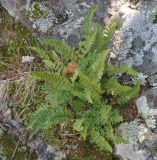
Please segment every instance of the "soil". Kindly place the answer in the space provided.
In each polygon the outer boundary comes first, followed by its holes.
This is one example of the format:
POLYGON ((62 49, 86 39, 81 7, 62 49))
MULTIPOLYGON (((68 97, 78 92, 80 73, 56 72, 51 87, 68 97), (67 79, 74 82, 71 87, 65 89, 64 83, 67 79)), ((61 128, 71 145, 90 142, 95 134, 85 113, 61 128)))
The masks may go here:
POLYGON ((126 122, 134 120, 137 118, 138 118, 138 112, 137 107, 135 101, 136 100, 132 100, 128 105, 120 108, 120 113, 123 117, 124 121, 128 121, 126 122))

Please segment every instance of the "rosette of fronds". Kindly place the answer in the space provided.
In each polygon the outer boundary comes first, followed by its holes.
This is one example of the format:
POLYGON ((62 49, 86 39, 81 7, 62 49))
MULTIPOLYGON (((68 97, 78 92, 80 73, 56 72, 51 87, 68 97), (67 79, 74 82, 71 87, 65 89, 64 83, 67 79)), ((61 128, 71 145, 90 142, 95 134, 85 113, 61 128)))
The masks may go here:
POLYGON ((121 84, 117 79, 117 75, 125 73, 131 76, 135 77, 139 74, 135 70, 126 66, 115 66, 107 63, 108 55, 110 51, 108 47, 112 40, 114 33, 119 28, 119 24, 115 19, 104 31, 99 24, 93 25, 92 19, 97 8, 96 5, 90 9, 83 27, 83 37, 78 49, 73 48, 64 42, 59 40, 44 40, 43 43, 45 50, 40 48, 33 48, 41 59, 45 66, 45 71, 40 72, 40 71, 32 73, 31 79, 42 82, 40 85, 44 83, 48 86, 45 96, 45 101, 41 105, 37 111, 33 113, 29 126, 32 132, 31 136, 41 129, 46 128, 52 125, 58 125, 62 123, 72 126, 75 131, 79 132, 84 139, 89 139, 91 143, 95 143, 100 150, 112 152, 111 144, 122 142, 122 137, 115 135, 114 126, 123 120, 116 109, 112 107, 112 104, 119 106, 130 101, 139 92, 140 84, 138 81, 134 86, 121 84))

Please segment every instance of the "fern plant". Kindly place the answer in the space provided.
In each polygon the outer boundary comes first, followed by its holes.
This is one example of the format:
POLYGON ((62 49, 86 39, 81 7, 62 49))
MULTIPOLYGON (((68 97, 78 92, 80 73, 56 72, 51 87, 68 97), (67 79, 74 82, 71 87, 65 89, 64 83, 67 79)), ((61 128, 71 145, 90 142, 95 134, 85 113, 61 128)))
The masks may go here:
POLYGON ((140 84, 138 81, 134 86, 129 86, 120 84, 117 78, 117 75, 125 73, 135 77, 139 74, 134 69, 124 66, 116 66, 107 63, 107 60, 109 52, 108 45, 111 43, 114 32, 118 29, 119 23, 115 20, 109 25, 105 31, 104 31, 98 23, 93 27, 92 19, 97 7, 95 6, 90 9, 83 27, 84 36, 83 37, 83 41, 79 43, 79 48, 75 49, 67 45, 65 42, 57 40, 45 40, 41 43, 46 46, 46 51, 43 49, 34 47, 33 49, 42 60, 45 65, 45 71, 38 71, 32 73, 31 79, 44 82, 47 87, 45 101, 39 106, 37 111, 33 113, 32 117, 28 126, 32 132, 31 136, 32 136, 41 129, 46 128, 52 125, 58 125, 62 123, 69 125, 72 125, 74 130, 80 133, 84 140, 88 139, 92 143, 96 144, 100 150, 105 151, 112 152, 112 144, 122 142, 122 137, 115 135, 114 126, 119 123, 124 119, 119 115, 118 110, 111 106, 121 105, 131 100, 139 92, 140 84))

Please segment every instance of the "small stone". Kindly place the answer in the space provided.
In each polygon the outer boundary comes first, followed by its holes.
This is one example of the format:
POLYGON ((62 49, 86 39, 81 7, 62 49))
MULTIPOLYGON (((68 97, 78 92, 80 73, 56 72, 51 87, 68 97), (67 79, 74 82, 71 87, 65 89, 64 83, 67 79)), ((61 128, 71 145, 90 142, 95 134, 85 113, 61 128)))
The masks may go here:
POLYGON ((9 117, 11 114, 11 109, 7 109, 3 114, 5 118, 9 117))
POLYGON ((35 57, 27 56, 23 56, 22 59, 22 63, 24 63, 33 62, 34 58, 35 57))
POLYGON ((115 59, 116 57, 116 56, 112 51, 110 54, 110 58, 115 59))

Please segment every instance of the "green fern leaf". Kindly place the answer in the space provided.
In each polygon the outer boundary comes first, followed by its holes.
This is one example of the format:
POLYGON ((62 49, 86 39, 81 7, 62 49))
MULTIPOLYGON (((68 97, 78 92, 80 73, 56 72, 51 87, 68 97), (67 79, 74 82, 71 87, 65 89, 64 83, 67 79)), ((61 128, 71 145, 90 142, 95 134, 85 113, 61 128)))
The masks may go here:
POLYGON ((32 47, 32 51, 33 49, 37 54, 43 61, 43 62, 48 69, 51 68, 52 68, 53 65, 51 60, 50 59, 49 55, 47 54, 46 53, 43 49, 36 47, 32 47))
POLYGON ((88 13, 84 23, 83 26, 83 31, 84 35, 92 34, 91 33, 92 31, 93 17, 98 7, 99 6, 94 6, 92 7, 91 7, 88 13))
POLYGON ((132 76, 137 77, 139 74, 137 71, 132 68, 125 65, 116 66, 110 65, 112 64, 107 64, 105 70, 108 74, 110 76, 118 74, 122 74, 125 73, 132 76))
POLYGON ((105 37, 103 32, 104 32, 100 24, 97 23, 96 27, 97 29, 97 33, 96 34, 94 43, 91 50, 92 52, 96 50, 98 52, 102 52, 105 48, 106 50, 104 43, 105 45, 105 37))
POLYGON ((103 136, 101 136, 101 135, 98 131, 92 130, 90 133, 91 137, 90 135, 90 140, 91 142, 96 144, 99 148, 101 151, 105 151, 112 152, 112 147, 111 146, 103 136))
POLYGON ((82 41, 79 45, 80 58, 82 58, 86 56, 87 54, 91 49, 94 43, 97 31, 97 29, 94 29, 91 34, 88 34, 84 36, 84 41, 82 41))
POLYGON ((47 39, 43 41, 43 44, 50 46, 52 46, 54 49, 59 55, 64 57, 65 58, 65 62, 68 62, 69 60, 73 60, 73 55, 74 57, 75 53, 74 49, 64 42, 64 44, 62 41, 58 40, 47 39))
POLYGON ((84 139, 85 140, 86 140, 87 132, 87 127, 83 125, 84 121, 83 119, 77 119, 73 125, 73 129, 79 132, 84 139))
POLYGON ((104 48, 108 48, 109 45, 112 41, 113 36, 116 30, 119 29, 120 25, 120 21, 119 23, 116 19, 114 20, 106 27, 105 31, 104 35, 105 33, 105 38, 104 43, 105 41, 104 45, 104 48))
POLYGON ((106 93, 110 93, 115 96, 120 95, 127 92, 131 91, 132 88, 128 86, 122 85, 119 83, 115 77, 110 77, 112 78, 108 79, 104 85, 104 89, 108 92, 106 93))
POLYGON ((106 51, 102 51, 99 55, 95 62, 93 63, 92 67, 93 71, 98 79, 99 80, 100 80, 104 72, 102 71, 104 71, 106 58, 109 52, 109 50, 104 50, 106 51))
POLYGON ((56 88, 65 87, 68 85, 70 86, 70 82, 63 76, 54 74, 50 72, 46 71, 44 72, 34 72, 32 73, 32 77, 37 80, 39 80, 46 81, 54 87, 56 88))
POLYGON ((113 109, 111 113, 110 111, 110 116, 109 120, 112 125, 115 125, 123 121, 123 117, 119 115, 119 114, 118 110, 114 109, 114 111, 113 109))
POLYGON ((124 94, 123 94, 118 98, 116 99, 118 100, 116 100, 118 104, 124 104, 128 102, 129 101, 139 93, 140 89, 140 81, 137 81, 137 82, 133 88, 129 91, 124 94))
POLYGON ((93 102, 92 99, 95 101, 99 101, 100 100, 100 96, 101 92, 100 83, 99 83, 95 80, 87 76, 81 72, 79 72, 79 79, 80 77, 79 81, 81 84, 85 89, 85 94, 89 103, 93 102))
POLYGON ((50 125, 54 125, 62 123, 68 123, 70 121, 71 115, 69 111, 67 109, 63 108, 49 108, 46 106, 42 107, 40 107, 37 111, 33 113, 32 119, 31 119, 29 124, 28 127, 29 128, 31 129, 31 136, 29 137, 32 137, 35 133, 39 131, 40 129, 49 127, 50 125))

